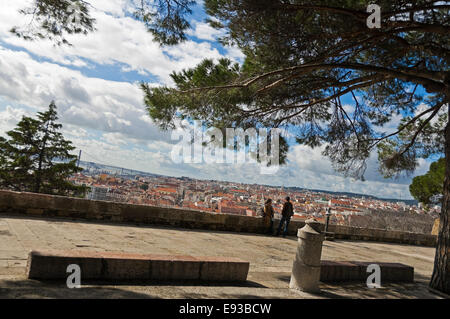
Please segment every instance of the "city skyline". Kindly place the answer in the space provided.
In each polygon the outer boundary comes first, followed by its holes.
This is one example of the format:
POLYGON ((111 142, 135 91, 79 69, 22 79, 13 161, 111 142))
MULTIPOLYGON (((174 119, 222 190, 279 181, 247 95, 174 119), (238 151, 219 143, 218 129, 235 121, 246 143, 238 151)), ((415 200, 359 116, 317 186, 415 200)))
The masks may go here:
POLYGON ((370 196, 345 193, 336 193, 314 190, 254 184, 244 184, 227 181, 207 180, 199 180, 194 178, 165 176, 125 170, 120 168, 108 167, 92 163, 82 163, 82 166, 88 166, 84 172, 76 174, 69 179, 77 185, 82 185, 89 188, 84 197, 90 200, 133 204, 156 207, 174 208, 205 213, 260 217, 266 202, 270 197, 276 218, 279 218, 285 200, 289 196, 293 206, 293 220, 305 220, 312 217, 321 222, 325 222, 327 209, 331 209, 330 222, 337 225, 376 228, 384 228, 422 233, 429 233, 432 222, 438 216, 440 209, 439 205, 425 209, 422 205, 405 201, 382 199, 370 196), (399 219, 406 221, 400 223, 399 219))
MULTIPOLYGON (((394 202, 395 201, 403 201, 409 205, 418 203, 418 201, 414 199, 390 198, 383 198, 371 194, 367 194, 348 192, 338 192, 322 189, 305 188, 289 185, 277 185, 250 183, 242 183, 229 180, 225 180, 205 179, 201 179, 190 176, 178 176, 158 174, 153 172, 136 170, 128 168, 102 164, 97 162, 92 162, 80 160, 80 167, 90 169, 88 168, 93 168, 94 164, 98 166, 94 168, 94 172, 99 174, 103 173, 121 176, 152 176, 168 178, 174 178, 179 179, 184 178, 188 178, 192 180, 205 181, 211 181, 221 183, 231 183, 243 185, 253 185, 265 187, 283 188, 289 190, 296 189, 305 191, 318 192, 329 194, 344 194, 351 197, 372 198, 377 200, 394 202), (126 174, 128 170, 129 174, 126 174)), ((91 176, 92 171, 88 172, 91 176)))

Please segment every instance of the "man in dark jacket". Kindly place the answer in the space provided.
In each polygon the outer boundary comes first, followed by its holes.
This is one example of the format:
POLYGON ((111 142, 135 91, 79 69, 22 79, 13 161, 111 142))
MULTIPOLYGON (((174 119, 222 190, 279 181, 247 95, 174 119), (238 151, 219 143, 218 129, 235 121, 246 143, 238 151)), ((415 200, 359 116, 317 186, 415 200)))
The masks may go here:
POLYGON ((280 221, 276 235, 278 237, 284 224, 283 237, 286 237, 288 231, 288 227, 290 222, 290 220, 294 213, 292 204, 290 201, 290 197, 286 197, 286 200, 283 206, 282 211, 282 217, 280 221))

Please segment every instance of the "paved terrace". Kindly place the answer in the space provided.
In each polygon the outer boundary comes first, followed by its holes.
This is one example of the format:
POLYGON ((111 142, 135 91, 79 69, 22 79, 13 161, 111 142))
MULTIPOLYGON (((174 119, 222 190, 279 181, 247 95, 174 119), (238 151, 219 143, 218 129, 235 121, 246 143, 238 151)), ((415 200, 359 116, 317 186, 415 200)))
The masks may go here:
POLYGON ((391 262, 403 263, 415 267, 415 282, 410 284, 388 284, 379 289, 369 289, 363 284, 321 284, 322 294, 315 295, 288 290, 291 269, 297 246, 297 237, 271 237, 262 235, 202 230, 191 230, 153 226, 137 226, 44 218, 21 217, 1 215, 0 220, 0 298, 440 298, 428 292, 427 285, 432 272, 435 248, 373 242, 336 240, 335 242, 325 241, 322 253, 322 259, 391 262), (68 289, 62 282, 43 282, 27 279, 25 273, 28 252, 35 249, 71 249, 93 251, 109 251, 152 254, 174 254, 200 256, 215 256, 236 257, 250 262, 250 270, 247 284, 236 286, 216 283, 210 284, 147 282, 117 284, 94 282, 82 282, 82 289, 68 289))

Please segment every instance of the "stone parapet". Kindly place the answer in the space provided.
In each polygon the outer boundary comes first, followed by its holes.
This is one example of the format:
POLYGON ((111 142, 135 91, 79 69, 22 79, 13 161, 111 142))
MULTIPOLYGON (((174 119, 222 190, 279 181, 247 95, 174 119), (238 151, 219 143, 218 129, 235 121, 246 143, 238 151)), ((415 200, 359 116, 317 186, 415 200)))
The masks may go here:
MULTIPOLYGON (((266 229, 260 217, 221 214, 176 208, 171 208, 92 200, 32 193, 16 192, 0 190, 0 214, 21 215, 36 217, 45 217, 115 222, 134 224, 141 224, 164 225, 183 228, 253 233, 265 233, 266 229)), ((341 239, 388 242, 435 247, 438 236, 432 235, 383 230, 334 225, 329 225, 328 231, 335 233, 335 239, 341 239)), ((293 220, 289 223, 288 235, 297 235, 297 231, 305 225, 304 221, 293 220)), ((274 224, 275 230, 279 222, 275 220, 274 224)))

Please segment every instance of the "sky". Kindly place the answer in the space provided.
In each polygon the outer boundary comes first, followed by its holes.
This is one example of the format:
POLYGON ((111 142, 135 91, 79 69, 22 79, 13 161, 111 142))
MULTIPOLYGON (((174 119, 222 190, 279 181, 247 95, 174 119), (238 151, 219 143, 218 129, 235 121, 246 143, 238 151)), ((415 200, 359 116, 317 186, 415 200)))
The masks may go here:
MULTIPOLYGON (((216 40, 221 33, 205 24, 200 4, 190 19, 192 30, 188 31, 189 40, 176 46, 161 47, 146 30, 143 24, 130 17, 130 7, 127 0, 89 0, 92 5, 91 14, 96 20, 97 31, 86 36, 78 35, 66 37, 74 46, 56 46, 50 41, 27 42, 14 36, 8 31, 13 26, 25 25, 30 19, 19 14, 18 10, 28 6, 31 0, 0 0, 0 137, 13 128, 23 116, 33 116, 38 111, 44 111, 53 99, 57 106, 65 137, 73 142, 76 154, 82 149, 82 160, 95 162, 165 175, 284 186, 295 186, 316 189, 351 192, 388 198, 412 199, 408 189, 413 176, 425 174, 429 167, 429 162, 421 159, 414 175, 395 179, 385 179, 378 173, 376 155, 370 158, 364 182, 346 178, 333 170, 330 161, 321 154, 322 148, 311 149, 300 145, 292 145, 289 152, 287 165, 282 166, 275 175, 262 174, 258 164, 236 164, 176 163, 172 160, 171 152, 178 140, 172 140, 170 131, 161 131, 153 122, 146 112, 138 82, 145 81, 153 86, 172 85, 170 73, 194 66, 205 58, 218 59, 224 56, 241 64, 244 55, 237 48, 221 46, 216 40)), ((396 118, 384 129, 388 132, 396 128, 400 118, 396 118)))

